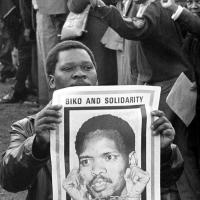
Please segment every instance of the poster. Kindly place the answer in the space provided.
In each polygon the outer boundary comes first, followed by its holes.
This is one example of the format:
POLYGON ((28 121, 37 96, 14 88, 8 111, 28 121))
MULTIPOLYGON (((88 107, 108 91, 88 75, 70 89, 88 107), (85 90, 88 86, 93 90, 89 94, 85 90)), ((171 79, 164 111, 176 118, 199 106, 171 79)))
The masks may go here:
MULTIPOLYGON (((117 199, 124 196, 117 193, 124 191, 124 176, 119 177, 119 165, 115 165, 119 156, 111 153, 113 149, 117 149, 116 151, 123 152, 124 159, 129 156, 130 150, 128 147, 133 148, 134 156, 136 156, 138 167, 148 172, 150 179, 140 197, 141 200, 160 200, 160 140, 159 136, 152 136, 150 126, 153 119, 150 114, 151 111, 158 109, 160 94, 160 87, 144 86, 83 86, 81 87, 67 88, 55 91, 53 97, 52 104, 63 104, 62 113, 63 119, 57 130, 51 132, 51 154, 52 172, 53 200, 61 200, 70 199, 63 187, 63 182, 71 171, 75 169, 81 174, 83 180, 88 183, 87 188, 87 192, 90 199, 95 199, 95 194, 99 192, 103 196, 104 192, 112 196, 117 196, 112 194, 118 194, 117 199), (96 181, 94 185, 89 185, 90 176, 98 174, 106 174, 109 184, 106 185, 102 183, 104 181, 96 181), (110 162, 113 162, 111 167, 110 162)), ((125 173, 121 169, 120 173, 125 173)))

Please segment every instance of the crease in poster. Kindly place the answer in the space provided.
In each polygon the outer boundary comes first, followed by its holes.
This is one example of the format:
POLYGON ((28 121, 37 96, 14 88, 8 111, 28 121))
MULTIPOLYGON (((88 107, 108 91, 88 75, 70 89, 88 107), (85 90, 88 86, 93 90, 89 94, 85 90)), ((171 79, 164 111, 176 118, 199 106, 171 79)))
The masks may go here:
POLYGON ((129 86, 85 86, 61 89, 54 92, 52 103, 63 105, 61 112, 63 117, 61 123, 56 131, 52 131, 50 140, 51 148, 52 177, 53 193, 53 200, 63 200, 71 198, 75 200, 109 199, 116 200, 160 200, 160 136, 152 136, 150 125, 153 119, 150 112, 158 109, 160 94, 160 87, 144 86, 129 86))

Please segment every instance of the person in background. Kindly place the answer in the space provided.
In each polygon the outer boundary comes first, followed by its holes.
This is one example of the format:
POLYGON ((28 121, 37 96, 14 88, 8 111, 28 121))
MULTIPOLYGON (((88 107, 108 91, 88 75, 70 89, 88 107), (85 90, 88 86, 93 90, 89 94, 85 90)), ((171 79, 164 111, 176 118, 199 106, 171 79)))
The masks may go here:
MULTIPOLYGON (((174 0, 169 0, 167 1, 161 1, 163 7, 171 11, 172 13, 172 20, 179 24, 182 31, 185 36, 183 46, 183 50, 186 56, 190 61, 192 65, 195 76, 195 83, 192 89, 197 90, 196 115, 194 119, 190 125, 188 134, 184 137, 185 138, 181 137, 177 140, 180 141, 179 146, 184 158, 185 164, 185 172, 182 174, 186 174, 186 176, 182 176, 179 182, 181 186, 183 181, 188 183, 191 188, 191 196, 193 193, 193 197, 186 195, 188 196, 182 199, 188 199, 188 198, 196 200, 196 199, 200 199, 200 171, 199 173, 200 167, 200 139, 199 132, 200 124, 199 126, 200 114, 200 56, 199 58, 200 52, 200 0, 186 0, 186 9, 176 3, 174 0)), ((185 196, 185 188, 180 186, 182 192, 181 196, 185 196)))
POLYGON ((61 29, 66 18, 69 12, 67 6, 67 1, 69 0, 32 0, 33 5, 36 12, 36 37, 37 43, 38 65, 38 76, 39 102, 41 105, 45 105, 49 100, 48 85, 48 80, 45 69, 46 63, 46 59, 47 55, 51 48, 52 48, 59 42, 60 38, 59 36, 61 32, 61 29))
MULTIPOLYGON (((117 85, 118 81, 117 76, 117 63, 116 50, 108 48, 107 46, 102 43, 102 39, 104 36, 108 28, 107 24, 106 24, 100 19, 98 17, 94 11, 93 9, 90 9, 86 26, 85 28, 87 32, 83 33, 84 34, 80 37, 74 38, 77 40, 81 42, 90 48, 94 54, 97 65, 98 66, 97 71, 98 81, 99 85, 117 85)), ((83 11, 87 4, 85 1, 75 0, 68 0, 68 6, 69 10, 78 14, 79 13, 83 11)), ((108 5, 116 5, 116 1, 114 0, 104 0, 105 4, 108 5)), ((113 36, 114 35, 111 35, 109 40, 111 40, 113 36)))
POLYGON ((15 77, 16 69, 12 64, 12 57, 11 52, 13 48, 13 43, 9 33, 7 29, 3 20, 1 18, 0 21, 0 62, 3 66, 3 68, 1 70, 1 76, 0 80, 1 82, 5 82, 7 78, 15 77))
POLYGON ((13 103, 22 102, 26 100, 29 94, 34 94, 34 92, 32 88, 26 86, 26 81, 31 74, 31 68, 32 64, 31 60, 32 54, 32 42, 33 42, 35 38, 35 34, 32 28, 31 5, 31 1, 19 0, 18 1, 14 1, 15 8, 15 12, 10 13, 7 20, 8 27, 10 30, 10 32, 13 32, 16 27, 17 31, 15 32, 16 36, 13 39, 15 43, 14 43, 18 51, 19 65, 16 74, 16 82, 13 89, 6 95, 2 98, 0 99, 0 103, 13 103), (19 22, 17 23, 15 25, 15 22, 19 22))

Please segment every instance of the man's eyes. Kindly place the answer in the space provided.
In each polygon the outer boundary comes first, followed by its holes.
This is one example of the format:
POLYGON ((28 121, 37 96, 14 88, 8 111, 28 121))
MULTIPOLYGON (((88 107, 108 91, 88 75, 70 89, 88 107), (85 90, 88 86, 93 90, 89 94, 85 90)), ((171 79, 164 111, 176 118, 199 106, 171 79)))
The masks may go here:
POLYGON ((117 160, 118 156, 119 155, 113 154, 106 154, 105 156, 104 154, 104 159, 107 161, 113 161, 117 160))
POLYGON ((61 69, 64 71, 72 71, 73 70, 73 66, 66 66, 61 69))
MULTIPOLYGON (((75 70, 77 66, 63 66, 62 69, 64 71, 70 71, 75 70)), ((87 71, 89 71, 93 69, 94 67, 91 65, 85 65, 81 66, 81 69, 87 71)))
POLYGON ((83 68, 84 70, 88 71, 94 68, 93 67, 92 65, 84 65, 83 68))
POLYGON ((89 166, 91 162, 91 160, 89 159, 81 159, 80 161, 80 165, 84 167, 89 166))

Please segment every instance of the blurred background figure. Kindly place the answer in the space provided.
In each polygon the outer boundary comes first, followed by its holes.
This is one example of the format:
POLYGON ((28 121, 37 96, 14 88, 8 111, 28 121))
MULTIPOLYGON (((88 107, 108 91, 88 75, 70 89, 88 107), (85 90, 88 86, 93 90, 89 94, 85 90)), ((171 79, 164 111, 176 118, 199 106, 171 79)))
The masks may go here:
MULTIPOLYGON (((11 8, 12 8, 4 18, 4 20, 14 44, 14 47, 18 49, 18 55, 19 63, 18 68, 16 74, 16 82, 13 88, 11 88, 10 92, 3 97, 0 101, 2 103, 14 103, 21 102, 25 101, 30 94, 36 95, 35 89, 31 83, 31 79, 28 77, 31 77, 32 59, 32 45, 35 41, 35 33, 32 27, 32 5, 31 1, 19 0, 14 0, 12 1, 8 1, 11 8)), ((6 1, 2 0, 5 5, 6 1)), ((16 52, 16 50, 13 51, 16 52)), ((14 64, 17 65, 17 63, 14 64)))
MULTIPOLYGON (((88 16, 87 23, 85 28, 86 32, 80 37, 76 37, 75 40, 77 40, 83 43, 91 49, 94 54, 95 58, 98 68, 97 67, 98 84, 101 85, 117 85, 118 81, 117 68, 117 63, 116 50, 118 49, 108 47, 105 43, 102 43, 102 39, 106 37, 106 40, 110 42, 112 41, 115 42, 113 39, 115 36, 113 32, 110 34, 107 32, 109 28, 109 26, 101 20, 95 12, 94 9, 90 9, 88 16)), ((78 14, 79 13, 83 11, 86 7, 88 3, 87 1, 73 0, 68 0, 68 6, 69 10, 78 14)), ((103 0, 106 5, 116 5, 117 0, 103 0)), ((120 42, 119 40, 119 45, 121 45, 120 42)), ((68 38, 66 39, 70 39, 72 38, 68 38)))
POLYGON ((9 78, 14 77, 16 72, 16 68, 12 65, 12 57, 11 53, 13 46, 13 44, 10 36, 3 20, 1 18, 0 21, 0 63, 2 64, 0 81, 3 82, 5 82, 7 78, 9 78))
POLYGON ((36 12, 36 38, 37 44, 38 66, 38 92, 39 102, 41 105, 45 105, 49 101, 50 95, 48 91, 49 91, 46 71, 45 67, 46 63, 46 58, 48 53, 50 49, 56 45, 60 40, 59 36, 64 22, 69 12, 67 6, 67 0, 32 0, 33 5, 34 9, 36 12))
POLYGON ((195 75, 195 81, 191 89, 197 91, 196 114, 195 118, 190 125, 188 133, 183 135, 176 135, 176 140, 183 155, 185 163, 185 169, 183 174, 178 182, 178 186, 180 191, 181 199, 191 199, 193 200, 200 199, 200 137, 199 133, 200 125, 199 123, 200 119, 200 55, 200 0, 187 0, 186 5, 187 9, 180 6, 173 0, 169 0, 165 2, 161 1, 162 6, 172 11, 172 19, 179 25, 184 36, 185 36, 183 44, 183 50, 185 53, 185 55, 191 63, 193 68, 193 72, 195 75))

